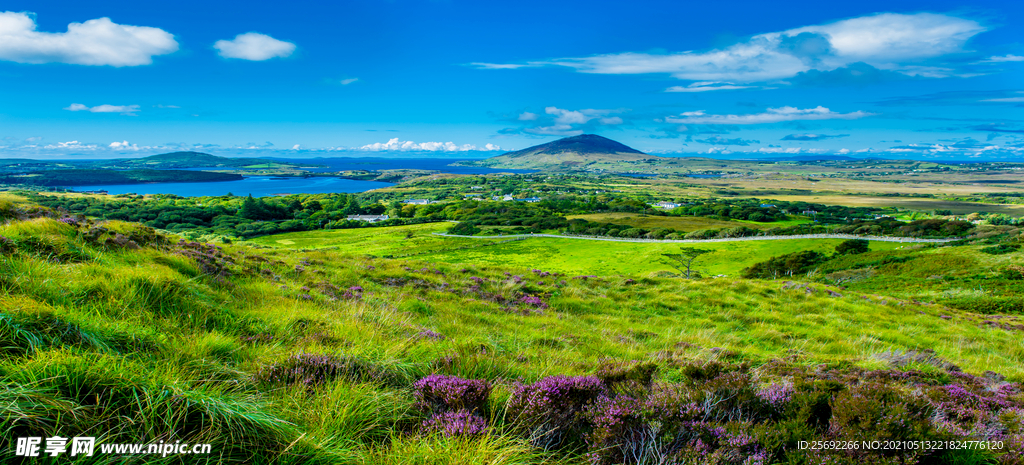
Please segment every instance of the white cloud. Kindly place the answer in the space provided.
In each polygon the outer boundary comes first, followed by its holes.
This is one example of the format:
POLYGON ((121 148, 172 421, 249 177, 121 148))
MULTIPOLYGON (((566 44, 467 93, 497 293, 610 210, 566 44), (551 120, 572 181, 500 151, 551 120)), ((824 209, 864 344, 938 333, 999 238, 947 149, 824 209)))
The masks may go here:
POLYGON ((759 124, 801 120, 853 119, 870 116, 874 114, 861 111, 846 113, 838 113, 821 106, 815 108, 803 109, 787 106, 778 108, 768 108, 766 112, 762 113, 739 115, 707 115, 704 111, 684 112, 678 117, 668 117, 663 120, 668 123, 679 124, 759 124))
POLYGON ((412 141, 402 141, 397 138, 393 138, 385 143, 378 143, 368 144, 358 148, 359 150, 374 151, 439 151, 450 152, 473 151, 497 151, 502 149, 499 146, 488 143, 482 148, 476 146, 471 144, 458 145, 452 142, 430 142, 416 143, 412 141))
POLYGON ((622 124, 623 122, 622 118, 615 116, 617 117, 610 117, 602 118, 599 120, 602 124, 611 125, 615 125, 622 124))
POLYGON ((125 115, 135 116, 136 112, 140 111, 140 105, 113 105, 105 104, 92 107, 77 103, 72 103, 69 107, 65 107, 64 110, 75 111, 88 111, 94 113, 118 113, 125 115))
POLYGON ((296 144, 290 149, 293 150, 298 150, 302 147, 301 146, 300 144, 296 144))
MULTIPOLYGON (((593 119, 606 115, 613 112, 612 110, 585 109, 579 110, 568 110, 560 109, 553 106, 545 107, 545 113, 549 115, 554 115, 556 124, 583 124, 588 122, 593 119)), ((617 118, 619 122, 611 124, 621 124, 621 119, 617 118)))
POLYGON ((475 62, 469 64, 479 69, 515 69, 527 67, 535 67, 539 65, 535 64, 502 64, 488 63, 475 62))
POLYGON ((130 144, 127 140, 120 142, 116 141, 109 144, 108 146, 110 149, 121 150, 133 150, 138 151, 140 148, 135 144, 130 144))
MULTIPOLYGON (((698 81, 752 82, 784 79, 809 70, 832 70, 857 62, 863 62, 879 68, 928 77, 938 75, 937 71, 908 67, 921 60, 962 51, 965 41, 988 29, 975 21, 942 14, 924 13, 907 14, 883 13, 843 20, 831 23, 757 35, 729 47, 702 52, 691 51, 665 54, 634 53, 630 52, 533 62, 523 65, 475 64, 484 69, 511 69, 545 64, 569 67, 585 73, 608 74, 633 74, 666 73, 680 79, 698 81)), ((681 86, 670 88, 671 92, 697 92, 681 86)))
POLYGON ((344 79, 340 81, 340 84, 343 85, 348 85, 353 83, 359 80, 358 78, 347 78, 349 79, 344 79))
POLYGON ((665 92, 682 92, 686 93, 725 90, 733 90, 755 88, 757 86, 738 86, 727 82, 705 81, 693 82, 687 86, 673 86, 666 89, 665 92))
POLYGON ((0 11, 0 60, 34 64, 49 63, 61 63, 85 65, 134 66, 151 64, 153 56, 172 53, 178 50, 178 45, 172 34, 158 28, 116 24, 106 17, 68 25, 67 32, 55 33, 37 31, 33 13, 0 11))
POLYGON ((534 113, 528 112, 523 112, 523 113, 519 115, 518 120, 521 121, 533 121, 538 119, 538 115, 534 113))
POLYGON ((992 63, 1013 62, 1017 62, 1024 61, 1024 56, 1020 56, 1009 54, 1004 56, 993 56, 979 62, 982 63, 992 63))
POLYGON ((295 44, 275 39, 267 35, 253 32, 238 35, 232 40, 219 40, 213 45, 221 57, 241 59, 253 61, 262 61, 277 57, 286 57, 291 55, 296 48, 295 44))

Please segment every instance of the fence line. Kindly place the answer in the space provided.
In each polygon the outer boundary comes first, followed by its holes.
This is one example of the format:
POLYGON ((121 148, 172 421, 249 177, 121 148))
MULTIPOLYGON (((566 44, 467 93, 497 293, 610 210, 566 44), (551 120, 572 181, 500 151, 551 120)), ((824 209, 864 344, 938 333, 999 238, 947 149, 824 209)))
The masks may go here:
POLYGON ((940 239, 918 238, 886 236, 861 236, 849 234, 815 234, 793 235, 759 236, 751 236, 728 238, 668 240, 664 239, 618 238, 599 236, 540 234, 505 235, 497 236, 478 236, 456 235, 444 233, 432 233, 439 236, 478 239, 514 238, 549 237, 554 238, 626 242, 682 243, 723 242, 742 241, 803 239, 862 239, 873 241, 911 243, 943 243, 957 241, 963 238, 950 238, 940 239))

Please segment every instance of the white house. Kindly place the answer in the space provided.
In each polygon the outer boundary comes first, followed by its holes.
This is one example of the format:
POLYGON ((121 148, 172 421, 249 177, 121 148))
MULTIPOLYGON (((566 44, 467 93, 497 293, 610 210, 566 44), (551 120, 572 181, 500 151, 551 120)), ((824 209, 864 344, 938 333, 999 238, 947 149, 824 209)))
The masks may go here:
POLYGON ((388 215, 348 215, 346 218, 347 220, 362 221, 370 223, 374 223, 390 219, 388 215))
POLYGON ((657 208, 669 209, 673 209, 678 207, 682 205, 681 204, 670 202, 666 202, 662 201, 662 202, 655 203, 653 206, 657 208))
POLYGON ((433 203, 434 202, 428 199, 409 199, 402 202, 406 204, 417 205, 425 205, 433 203))

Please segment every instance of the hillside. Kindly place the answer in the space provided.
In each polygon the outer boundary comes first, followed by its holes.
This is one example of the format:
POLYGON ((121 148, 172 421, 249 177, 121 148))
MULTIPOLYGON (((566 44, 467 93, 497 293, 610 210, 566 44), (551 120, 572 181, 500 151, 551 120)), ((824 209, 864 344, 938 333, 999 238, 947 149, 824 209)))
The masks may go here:
POLYGON ((485 160, 472 162, 476 165, 515 169, 565 170, 584 170, 597 163, 633 162, 658 159, 662 157, 651 156, 608 138, 596 135, 585 134, 570 137, 489 158, 485 160))
POLYGON ((19 174, 0 174, 0 184, 17 184, 41 186, 82 186, 149 183, 162 182, 209 182, 242 180, 242 176, 238 174, 221 173, 198 171, 142 169, 121 170, 103 169, 53 169, 19 174))
POLYGON ((133 223, 65 217, 30 204, 0 198, 0 346, 0 425, 7 437, 96 436, 98 444, 173 441, 212 444, 215 463, 342 463, 609 464, 626 462, 639 447, 677 462, 704 455, 713 463, 1014 463, 1024 449, 1021 346, 1014 319, 1003 326, 983 325, 981 316, 932 305, 836 290, 825 285, 753 280, 687 280, 649 276, 567 276, 545 270, 385 259, 326 250, 298 251, 186 242, 133 223), (796 447, 800 440, 893 440, 999 439, 1007 444, 1001 450, 812 451, 796 447))
POLYGON ((201 168, 238 168, 257 167, 261 168, 284 167, 296 167, 297 165, 272 160, 256 158, 244 158, 222 157, 199 152, 173 152, 134 159, 119 159, 96 162, 95 167, 124 169, 133 168, 166 169, 201 168))

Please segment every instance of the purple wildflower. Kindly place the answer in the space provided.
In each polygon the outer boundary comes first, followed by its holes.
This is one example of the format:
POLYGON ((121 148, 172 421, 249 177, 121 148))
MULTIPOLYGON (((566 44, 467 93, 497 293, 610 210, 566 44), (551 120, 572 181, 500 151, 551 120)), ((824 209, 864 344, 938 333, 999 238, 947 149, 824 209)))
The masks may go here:
POLYGON ((439 433, 447 437, 463 435, 476 435, 486 433, 487 425, 487 421, 483 418, 474 414, 467 410, 456 410, 438 414, 433 416, 424 422, 423 426, 426 431, 439 433))

